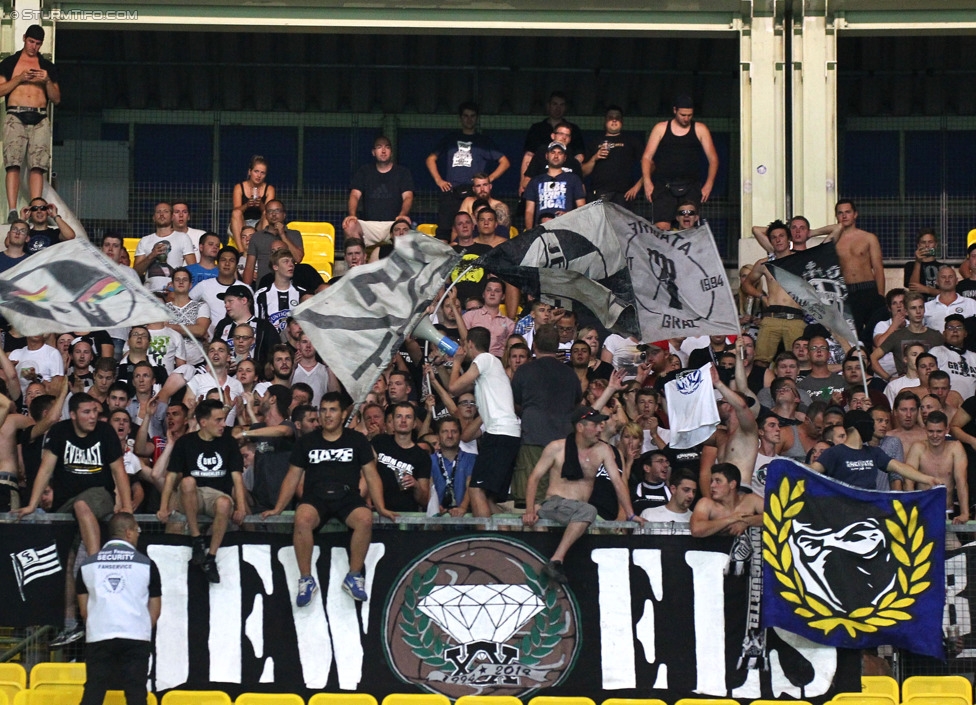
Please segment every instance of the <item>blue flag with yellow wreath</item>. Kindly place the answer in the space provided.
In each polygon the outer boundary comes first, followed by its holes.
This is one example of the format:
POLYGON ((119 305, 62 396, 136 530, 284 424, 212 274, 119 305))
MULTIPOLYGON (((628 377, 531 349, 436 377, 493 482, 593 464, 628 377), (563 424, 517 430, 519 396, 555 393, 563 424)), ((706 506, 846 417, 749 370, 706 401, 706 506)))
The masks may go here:
POLYGON ((840 648, 863 649, 885 644, 901 647, 916 653, 943 658, 942 620, 945 600, 944 565, 946 488, 912 492, 880 492, 854 488, 823 476, 793 462, 777 459, 768 466, 763 523, 763 570, 762 627, 779 627, 818 643, 840 648))

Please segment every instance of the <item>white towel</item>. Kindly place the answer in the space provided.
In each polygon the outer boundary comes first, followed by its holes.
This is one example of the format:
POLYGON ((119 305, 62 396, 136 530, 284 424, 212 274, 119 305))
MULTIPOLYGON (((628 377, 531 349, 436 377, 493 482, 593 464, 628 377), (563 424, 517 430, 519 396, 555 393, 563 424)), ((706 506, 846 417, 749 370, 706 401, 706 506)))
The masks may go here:
POLYGON ((666 384, 665 389, 671 433, 670 447, 678 449, 691 448, 707 440, 716 430, 720 422, 717 406, 715 402, 715 392, 711 379, 711 362, 698 369, 685 372, 666 384))

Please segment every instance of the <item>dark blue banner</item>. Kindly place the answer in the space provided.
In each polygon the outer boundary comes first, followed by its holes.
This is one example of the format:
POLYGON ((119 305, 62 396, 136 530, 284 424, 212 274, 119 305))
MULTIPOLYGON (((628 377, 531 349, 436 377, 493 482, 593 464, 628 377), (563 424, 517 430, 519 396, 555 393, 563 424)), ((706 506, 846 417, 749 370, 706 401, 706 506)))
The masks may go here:
POLYGON ((780 627, 815 642, 840 648, 861 649, 888 644, 942 659, 943 655, 942 620, 945 601, 944 562, 946 488, 915 492, 879 492, 852 488, 787 460, 774 460, 768 467, 763 536, 763 577, 762 622, 764 627, 780 627))

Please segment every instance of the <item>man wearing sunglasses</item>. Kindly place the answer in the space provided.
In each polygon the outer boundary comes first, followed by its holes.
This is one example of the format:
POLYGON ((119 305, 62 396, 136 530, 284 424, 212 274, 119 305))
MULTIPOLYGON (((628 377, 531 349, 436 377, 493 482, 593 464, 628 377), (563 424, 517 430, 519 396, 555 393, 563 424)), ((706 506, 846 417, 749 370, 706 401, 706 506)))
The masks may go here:
POLYGON ((30 224, 31 232, 27 249, 28 253, 34 253, 59 242, 74 239, 76 233, 59 214, 56 205, 47 203, 44 198, 32 198, 29 205, 22 209, 22 218, 30 224))

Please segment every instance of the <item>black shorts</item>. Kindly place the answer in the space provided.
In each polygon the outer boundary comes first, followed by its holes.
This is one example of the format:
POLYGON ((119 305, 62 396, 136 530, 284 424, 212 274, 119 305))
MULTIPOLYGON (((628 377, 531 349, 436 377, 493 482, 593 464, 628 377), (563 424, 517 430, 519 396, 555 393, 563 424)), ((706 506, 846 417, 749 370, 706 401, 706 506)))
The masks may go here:
POLYGON ((479 451, 471 476, 470 487, 483 490, 487 495, 496 501, 501 502, 507 499, 513 475, 515 462, 521 445, 521 438, 512 436, 484 434, 479 441, 479 451))
POLYGON ((343 493, 338 493, 326 499, 314 496, 304 497, 299 501, 298 505, 306 504, 314 508, 319 514, 320 525, 334 517, 345 523, 348 516, 356 509, 360 507, 368 507, 364 499, 357 491, 348 491, 343 493))
POLYGON ((655 181, 653 195, 653 222, 663 222, 674 223, 677 213, 677 207, 680 202, 689 201, 695 204, 700 218, 701 192, 700 185, 694 184, 680 197, 675 197, 666 184, 655 181))

